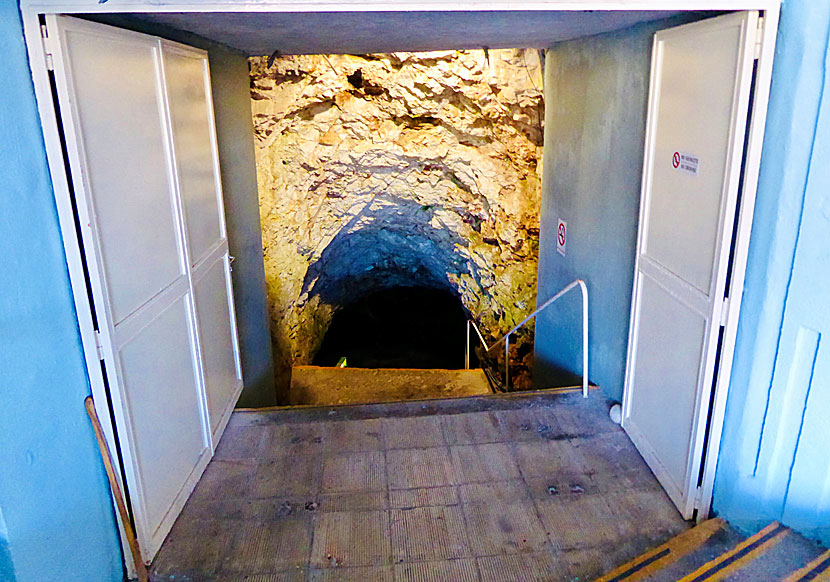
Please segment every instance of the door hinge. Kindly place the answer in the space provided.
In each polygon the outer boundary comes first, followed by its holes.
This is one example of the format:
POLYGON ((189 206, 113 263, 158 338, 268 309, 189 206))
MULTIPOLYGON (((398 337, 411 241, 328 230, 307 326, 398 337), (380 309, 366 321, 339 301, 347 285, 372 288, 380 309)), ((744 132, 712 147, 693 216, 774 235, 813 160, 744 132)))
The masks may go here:
POLYGON ((703 488, 701 486, 697 486, 694 493, 693 509, 698 510, 702 507, 703 488))
POLYGON ((724 297, 721 309, 720 318, 720 326, 726 326, 728 321, 729 313, 730 302, 729 297, 724 297))
POLYGON ((95 339, 97 355, 99 360, 104 360, 104 352, 101 337, 100 331, 95 330, 94 335, 95 333, 95 339))
POLYGON ((54 71, 54 62, 52 52, 51 53, 50 41, 48 33, 48 29, 46 24, 41 24, 40 29, 44 51, 45 56, 45 60, 46 66, 49 71, 54 71))
POLYGON ((760 58, 762 50, 764 35, 764 30, 765 18, 762 16, 758 18, 757 28, 755 38, 754 55, 754 59, 757 60, 760 58))

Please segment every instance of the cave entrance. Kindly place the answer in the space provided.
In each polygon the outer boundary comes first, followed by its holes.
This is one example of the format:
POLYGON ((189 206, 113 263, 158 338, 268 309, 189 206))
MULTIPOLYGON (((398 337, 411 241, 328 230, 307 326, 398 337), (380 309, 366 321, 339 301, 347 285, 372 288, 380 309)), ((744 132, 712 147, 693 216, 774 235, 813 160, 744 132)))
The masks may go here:
MULTIPOLYGON (((464 367, 466 313, 459 298, 448 291, 424 287, 396 287, 375 292, 343 307, 335 313, 321 346, 313 361, 316 366, 333 366, 344 365, 350 367, 371 368, 459 369, 464 367)), ((477 359, 470 366, 477 367, 477 359)))
POLYGON ((342 306, 333 315, 311 366, 293 365, 287 402, 293 405, 315 405, 320 406, 488 395, 494 391, 495 385, 485 370, 480 367, 476 352, 467 353, 467 322, 470 317, 459 296, 446 288, 405 284, 361 293, 356 289, 352 296, 360 298, 340 302, 342 306))

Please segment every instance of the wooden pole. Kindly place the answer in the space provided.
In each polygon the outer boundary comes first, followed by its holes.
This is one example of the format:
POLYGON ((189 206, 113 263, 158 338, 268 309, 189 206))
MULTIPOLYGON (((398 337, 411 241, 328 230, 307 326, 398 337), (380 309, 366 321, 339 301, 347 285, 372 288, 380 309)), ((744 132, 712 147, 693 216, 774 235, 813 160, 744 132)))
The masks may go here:
POLYGON ((112 491, 120 516, 135 565, 138 576, 139 582, 149 582, 148 572, 142 558, 138 543, 132 528, 131 523, 124 500, 115 472, 110 452, 104 437, 100 422, 91 395, 85 399, 85 408, 90 418, 112 491))

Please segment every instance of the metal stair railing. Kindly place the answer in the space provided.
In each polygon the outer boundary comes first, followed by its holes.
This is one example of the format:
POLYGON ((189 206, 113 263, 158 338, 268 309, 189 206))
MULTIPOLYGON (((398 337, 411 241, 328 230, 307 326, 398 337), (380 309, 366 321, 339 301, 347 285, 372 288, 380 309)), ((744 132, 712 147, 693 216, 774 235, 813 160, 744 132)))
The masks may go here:
POLYGON ((578 279, 570 283, 552 297, 547 300, 517 325, 510 330, 500 339, 488 346, 479 328, 474 321, 467 319, 467 326, 466 344, 465 353, 465 368, 470 369, 470 344, 471 328, 474 329, 486 353, 491 351, 504 341, 505 345, 505 390, 509 389, 509 337, 526 323, 563 296, 576 287, 580 288, 582 299, 582 335, 583 375, 582 387, 583 397, 588 398, 588 349, 589 345, 588 332, 588 291, 584 280, 578 279))

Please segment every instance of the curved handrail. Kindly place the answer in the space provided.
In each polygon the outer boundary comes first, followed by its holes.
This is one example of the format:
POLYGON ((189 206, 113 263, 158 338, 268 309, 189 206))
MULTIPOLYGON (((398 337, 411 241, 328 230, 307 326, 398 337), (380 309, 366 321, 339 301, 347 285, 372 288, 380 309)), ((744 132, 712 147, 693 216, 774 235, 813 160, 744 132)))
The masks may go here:
POLYGON ((490 352, 503 341, 505 342, 505 388, 509 387, 509 337, 526 323, 567 293, 578 286, 581 292, 582 298, 583 350, 583 380, 582 385, 583 397, 587 398, 588 394, 588 296, 587 286, 584 281, 579 278, 570 283, 552 297, 547 300, 523 320, 490 346, 488 346, 475 322, 468 319, 467 332, 467 347, 465 353, 465 365, 469 369, 469 353, 470 325, 472 325, 485 349, 485 353, 490 352))

